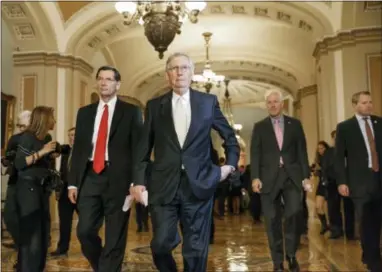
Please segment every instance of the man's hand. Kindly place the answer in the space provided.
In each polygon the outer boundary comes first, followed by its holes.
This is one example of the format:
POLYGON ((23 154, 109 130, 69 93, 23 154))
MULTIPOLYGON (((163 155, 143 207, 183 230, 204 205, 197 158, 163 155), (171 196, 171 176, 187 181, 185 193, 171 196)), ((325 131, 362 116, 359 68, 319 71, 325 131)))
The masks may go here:
POLYGON ((68 197, 71 202, 71 203, 76 204, 78 191, 77 188, 72 188, 68 190, 68 197))
POLYGON ((253 192, 258 193, 260 193, 262 186, 262 181, 261 183, 260 179, 254 179, 252 182, 252 188, 253 192))
POLYGON ((313 184, 310 179, 304 179, 302 182, 303 187, 306 192, 312 192, 313 190, 313 184))
POLYGON ((221 176, 220 181, 222 181, 226 180, 229 175, 230 174, 235 170, 234 167, 233 167, 229 165, 225 165, 221 166, 221 176))
POLYGON ((131 186, 129 192, 130 190, 130 195, 137 201, 143 204, 142 192, 146 191, 146 187, 142 185, 137 185, 135 186, 131 186))
POLYGON ((348 197, 349 195, 349 189, 347 185, 343 184, 338 186, 338 191, 341 196, 348 197))

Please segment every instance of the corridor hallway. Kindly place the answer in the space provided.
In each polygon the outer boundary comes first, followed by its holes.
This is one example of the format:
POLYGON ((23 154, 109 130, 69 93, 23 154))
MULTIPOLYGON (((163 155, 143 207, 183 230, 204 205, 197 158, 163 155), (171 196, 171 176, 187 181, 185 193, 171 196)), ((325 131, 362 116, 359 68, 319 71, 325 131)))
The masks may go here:
MULTIPOLYGON (((216 229, 215 242, 210 248, 208 264, 208 271, 272 271, 272 262, 270 258, 264 224, 253 224, 250 216, 246 214, 238 216, 228 215, 222 220, 215 219, 216 229)), ((343 238, 336 240, 330 240, 319 235, 320 223, 314 216, 310 206, 309 234, 302 237, 302 244, 298 252, 297 257, 301 267, 301 271, 366 271, 360 260, 361 256, 359 241, 347 241, 343 238)), ((149 246, 151 234, 142 233, 136 234, 135 213, 131 214, 127 247, 122 271, 156 271, 153 265, 149 246)), ((53 259, 49 258, 46 268, 46 272, 61 271, 92 271, 80 250, 80 246, 74 229, 72 236, 72 242, 68 257, 53 259)), ((12 271, 13 264, 16 259, 16 252, 2 246, 2 258, 1 271, 12 271)), ((58 238, 58 231, 55 225, 52 232, 52 246, 49 251, 55 250, 58 238)), ((181 245, 175 251, 175 256, 179 266, 178 270, 182 272, 181 245)), ((10 243, 9 239, 5 238, 2 243, 10 243)), ((287 268, 287 262, 284 267, 287 268)))

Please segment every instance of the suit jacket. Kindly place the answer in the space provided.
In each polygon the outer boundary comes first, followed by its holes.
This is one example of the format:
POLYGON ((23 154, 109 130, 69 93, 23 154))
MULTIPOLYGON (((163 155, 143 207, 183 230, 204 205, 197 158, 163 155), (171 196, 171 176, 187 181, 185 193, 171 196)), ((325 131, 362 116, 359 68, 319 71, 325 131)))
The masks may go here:
POLYGON ((329 147, 325 152, 321 160, 321 171, 322 177, 330 182, 331 182, 335 183, 336 177, 334 162, 335 152, 333 147, 329 147))
MULTIPOLYGON (((134 162, 133 157, 136 153, 136 149, 142 123, 142 115, 140 109, 136 106, 117 99, 110 129, 108 146, 109 164, 108 174, 111 186, 111 196, 118 207, 122 207, 125 197, 129 192, 129 188, 132 181, 132 170, 134 162)), ((69 186, 75 186, 80 190, 93 149, 93 145, 92 140, 94 125, 98 103, 94 103, 87 106, 80 108, 77 115, 75 138, 72 153, 71 164, 68 183, 69 186)))
POLYGON ((66 187, 68 183, 68 161, 70 154, 72 148, 67 144, 61 146, 61 155, 60 172, 61 178, 65 185, 66 187))
MULTIPOLYGON (((374 182, 372 182, 374 178, 373 174, 368 165, 369 159, 365 142, 357 119, 355 116, 347 120, 338 124, 337 129, 335 149, 335 166, 337 178, 337 184, 340 185, 344 184, 349 186, 351 197, 364 197, 369 193, 378 192, 377 188, 374 188, 374 182)), ((381 168, 382 156, 382 118, 375 116, 371 116, 372 123, 375 137, 377 152, 379 156, 379 163, 381 168)))
POLYGON ((270 193, 276 182, 279 165, 281 156, 283 160, 284 166, 288 175, 299 188, 302 189, 302 181, 310 177, 310 170, 308 160, 305 135, 300 121, 294 118, 284 115, 284 129, 283 144, 281 150, 278 145, 271 118, 268 117, 254 124, 251 143, 251 171, 252 179, 260 179, 262 183, 262 193, 270 193))
POLYGON ((212 197, 219 182, 221 174, 220 168, 211 161, 211 129, 215 129, 224 140, 224 147, 226 152, 227 164, 236 167, 239 157, 239 148, 234 131, 221 112, 216 96, 196 91, 190 89, 191 123, 183 147, 180 146, 173 122, 172 111, 172 90, 164 95, 149 101, 146 108, 144 129, 139 143, 137 163, 135 171, 134 182, 138 185, 146 185, 149 193, 149 203, 154 204, 167 204, 174 198, 179 184, 182 164, 187 174, 193 194, 199 199, 204 200, 212 197), (150 158, 152 148, 154 148, 155 159, 152 166, 151 178, 149 182, 145 184, 145 171, 150 158))

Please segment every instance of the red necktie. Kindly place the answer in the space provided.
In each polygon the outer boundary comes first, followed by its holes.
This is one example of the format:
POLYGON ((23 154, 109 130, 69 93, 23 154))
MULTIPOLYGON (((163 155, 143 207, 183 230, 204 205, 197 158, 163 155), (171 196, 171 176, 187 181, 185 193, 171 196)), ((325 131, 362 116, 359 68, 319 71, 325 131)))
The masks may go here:
POLYGON ((98 133, 96 144, 94 157, 93 162, 93 167, 94 171, 98 174, 104 169, 105 165, 105 161, 106 145, 108 130, 108 115, 109 117, 108 109, 108 105, 105 105, 99 128, 98 133))

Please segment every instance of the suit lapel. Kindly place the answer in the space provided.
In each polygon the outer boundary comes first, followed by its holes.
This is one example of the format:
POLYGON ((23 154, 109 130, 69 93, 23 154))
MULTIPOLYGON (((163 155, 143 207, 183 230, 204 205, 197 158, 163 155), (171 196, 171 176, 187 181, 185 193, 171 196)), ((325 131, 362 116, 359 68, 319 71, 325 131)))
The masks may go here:
POLYGON ((86 134, 86 138, 85 143, 89 143, 90 148, 92 148, 92 144, 94 129, 94 125, 97 112, 98 104, 100 103, 93 103, 95 104, 91 104, 91 105, 88 112, 87 117, 86 116, 87 122, 83 125, 85 126, 85 130, 83 131, 87 131, 90 132, 86 134))
POLYGON ((161 118, 160 118, 162 122, 164 130, 163 131, 167 132, 169 139, 176 145, 178 149, 181 149, 178 138, 175 128, 173 120, 172 101, 172 91, 170 91, 162 97, 161 102, 160 100, 161 105, 160 114, 161 114, 161 118))
POLYGON ((201 101, 198 99, 198 95, 197 91, 190 89, 190 97, 191 117, 190 125, 189 127, 185 141, 183 145, 183 149, 187 148, 193 138, 194 137, 197 130, 198 121, 200 121, 200 118, 199 113, 201 112, 200 105, 201 101))
POLYGON ((123 108, 119 99, 117 99, 115 107, 110 130, 109 141, 110 142, 112 138, 115 133, 119 123, 123 116, 123 108))
POLYGON ((362 131, 360 125, 356 116, 354 116, 351 120, 352 129, 354 132, 354 137, 358 137, 358 141, 362 143, 362 147, 363 146, 365 151, 367 152, 367 148, 364 137, 362 133, 362 131))
POLYGON ((267 127, 269 131, 269 134, 272 139, 275 142, 273 143, 277 146, 278 150, 279 148, 277 140, 276 135, 273 124, 272 119, 271 117, 268 117, 268 119, 266 123, 267 127))
POLYGON ((375 116, 371 116, 372 127, 374 132, 374 137, 376 146, 377 146, 377 150, 381 150, 381 146, 378 146, 379 145, 379 141, 376 139, 381 139, 382 135, 380 135, 380 128, 381 124, 379 124, 376 117, 375 116))
POLYGON ((283 141, 282 148, 283 150, 286 145, 287 147, 287 144, 290 139, 291 131, 290 127, 291 123, 291 121, 289 117, 284 115, 284 122, 283 137, 283 141))

